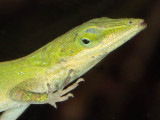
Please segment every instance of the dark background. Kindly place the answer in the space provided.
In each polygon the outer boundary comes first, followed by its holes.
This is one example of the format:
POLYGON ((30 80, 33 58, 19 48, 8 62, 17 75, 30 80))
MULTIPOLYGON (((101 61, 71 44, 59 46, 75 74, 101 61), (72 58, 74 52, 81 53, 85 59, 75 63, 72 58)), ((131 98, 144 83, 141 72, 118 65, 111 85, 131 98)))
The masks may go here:
POLYGON ((58 110, 49 105, 31 105, 18 120, 94 120, 160 120, 160 69, 159 71, 160 63, 160 54, 159 56, 160 48, 160 0, 0 0, 0 61, 12 60, 26 55, 36 50, 57 37, 63 34, 72 28, 90 19, 99 17, 122 18, 130 17, 137 18, 144 18, 148 25, 147 29, 136 36, 130 41, 110 54, 100 63, 86 74, 82 77, 85 78, 85 82, 80 84, 78 88, 73 91, 75 97, 68 100, 62 103, 58 103, 58 110))

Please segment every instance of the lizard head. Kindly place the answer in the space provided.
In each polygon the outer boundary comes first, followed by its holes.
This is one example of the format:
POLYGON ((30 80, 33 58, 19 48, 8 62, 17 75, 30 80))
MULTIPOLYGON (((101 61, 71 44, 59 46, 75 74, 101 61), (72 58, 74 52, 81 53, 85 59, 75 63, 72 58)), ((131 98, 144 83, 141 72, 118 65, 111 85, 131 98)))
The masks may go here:
POLYGON ((77 75, 74 76, 79 76, 85 73, 86 72, 95 65, 101 60, 109 53, 123 44, 142 30, 146 28, 146 25, 142 19, 132 19, 134 18, 126 19, 117 19, 101 18, 97 18, 89 21, 73 29, 62 36, 55 41, 60 44, 56 44, 57 48, 56 51, 57 51, 56 55, 57 54, 56 58, 63 59, 63 64, 64 68, 69 68, 75 70, 77 75))
POLYGON ((115 49, 123 44, 139 32, 145 28, 146 28, 146 25, 142 19, 132 19, 134 18, 126 19, 114 19, 104 18, 101 18, 97 19, 93 19, 87 22, 80 26, 79 30, 75 33, 75 38, 78 45, 83 47, 84 49, 88 49, 88 51, 93 51, 96 53, 103 55, 105 51, 105 53, 109 53, 115 49))

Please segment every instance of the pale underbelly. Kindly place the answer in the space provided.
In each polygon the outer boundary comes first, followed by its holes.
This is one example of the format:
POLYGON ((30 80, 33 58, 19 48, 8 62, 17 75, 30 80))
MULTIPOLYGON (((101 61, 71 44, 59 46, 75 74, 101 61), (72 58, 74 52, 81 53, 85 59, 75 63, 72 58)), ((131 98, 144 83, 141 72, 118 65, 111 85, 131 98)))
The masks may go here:
POLYGON ((20 106, 22 103, 16 102, 12 100, 8 97, 7 98, 4 94, 3 96, 0 92, 0 112, 13 108, 20 106))

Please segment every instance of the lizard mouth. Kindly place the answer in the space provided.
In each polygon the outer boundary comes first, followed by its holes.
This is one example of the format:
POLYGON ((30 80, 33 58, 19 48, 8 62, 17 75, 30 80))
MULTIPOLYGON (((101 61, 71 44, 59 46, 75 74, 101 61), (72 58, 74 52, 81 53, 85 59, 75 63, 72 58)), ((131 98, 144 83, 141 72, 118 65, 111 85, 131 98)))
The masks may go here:
POLYGON ((147 25, 144 21, 143 19, 142 21, 140 21, 138 25, 143 27, 146 28, 147 26, 147 25))

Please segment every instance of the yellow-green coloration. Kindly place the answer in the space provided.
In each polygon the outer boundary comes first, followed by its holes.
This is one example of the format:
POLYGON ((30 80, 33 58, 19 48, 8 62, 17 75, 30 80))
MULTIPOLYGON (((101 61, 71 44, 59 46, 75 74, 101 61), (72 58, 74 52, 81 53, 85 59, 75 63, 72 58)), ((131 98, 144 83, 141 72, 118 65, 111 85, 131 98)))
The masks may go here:
POLYGON ((135 35, 146 27, 146 24, 144 24, 142 19, 118 19, 100 18, 96 18, 98 19, 93 19, 81 25, 76 27, 63 35, 57 38, 48 44, 31 54, 25 57, 16 60, 4 62, 0 63, 0 111, 4 111, 21 105, 26 102, 31 103, 38 103, 45 102, 47 98, 47 91, 48 93, 47 83, 49 83, 54 91, 58 89, 63 83, 70 69, 74 70, 71 74, 71 82, 89 70, 108 54, 115 49, 120 46, 135 35))

